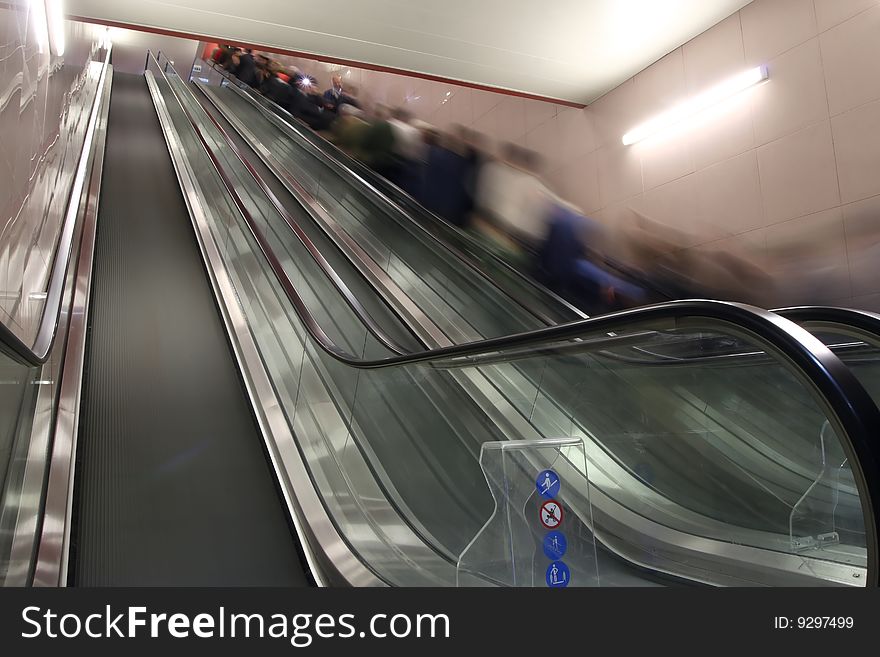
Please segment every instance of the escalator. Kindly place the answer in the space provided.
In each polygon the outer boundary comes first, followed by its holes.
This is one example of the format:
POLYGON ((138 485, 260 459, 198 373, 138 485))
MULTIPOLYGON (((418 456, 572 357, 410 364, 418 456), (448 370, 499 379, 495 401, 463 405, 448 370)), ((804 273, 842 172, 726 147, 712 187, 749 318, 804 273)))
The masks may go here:
POLYGON ((94 95, 89 124, 47 288, 45 306, 35 340, 30 345, 3 327, 3 367, 22 374, 22 396, 4 394, 3 403, 16 402, 18 422, 10 450, 3 446, 2 512, 4 531, 0 539, 0 581, 8 585, 66 586, 226 585, 301 586, 312 584, 246 391, 197 246, 144 76, 113 74, 108 49, 103 65, 89 69, 94 95))
MULTIPOLYGON (((523 437, 538 435, 551 431, 558 435, 561 431, 573 431, 570 413, 582 403, 573 393, 579 389, 606 390, 611 399, 626 399, 637 408, 641 397, 657 394, 658 400, 647 414, 654 416, 644 418, 646 429, 656 422, 661 425, 669 421, 670 417, 663 417, 664 391, 668 386, 664 380, 651 379, 657 375, 639 371, 634 376, 639 377, 628 382, 620 377, 620 371, 612 371, 603 364, 601 368, 587 359, 572 358, 571 368, 567 368, 564 361, 550 365, 543 361, 528 377, 534 390, 531 397, 522 396, 518 399, 514 391, 504 390, 497 383, 499 378, 517 376, 531 368, 527 362, 530 357, 524 354, 517 366, 497 365, 480 372, 480 376, 459 376, 455 382, 457 386, 465 388, 472 399, 478 400, 482 394, 484 399, 478 402, 492 421, 502 426, 506 438, 518 434, 523 437), (567 392, 557 389, 549 393, 549 401, 545 402, 541 385, 534 382, 542 380, 542 371, 553 372, 553 377, 565 382, 567 392), (562 428, 565 423, 553 425, 555 419, 550 416, 564 410, 568 413, 568 427, 562 428), (494 408, 487 409, 485 399, 492 399, 504 397, 503 403, 490 403, 494 408), (589 383, 583 380, 587 369, 593 379, 589 383), (538 426, 544 421, 548 422, 546 431, 538 426), (629 393, 622 396, 624 389, 629 393), (559 375, 569 369, 566 375, 559 375), (531 427, 524 426, 523 421, 531 427)), ((618 427, 596 427, 597 431, 604 434, 603 454, 598 453, 594 456, 601 462, 605 457, 604 466, 614 471, 613 476, 618 478, 618 483, 626 480, 626 487, 634 483, 643 485, 647 482, 633 482, 632 473, 638 470, 639 463, 632 463, 631 455, 622 450, 610 455, 608 451, 609 443, 632 443, 633 434, 640 433, 626 423, 633 414, 633 409, 615 408, 610 413, 607 409, 602 413, 609 421, 616 419, 618 427)), ((738 511, 726 508, 722 513, 715 507, 725 502, 720 498, 703 500, 707 489, 718 488, 717 481, 720 475, 711 472, 698 487, 688 491, 678 490, 676 498, 680 501, 685 497, 690 496, 689 504, 703 505, 700 510, 703 515, 716 515, 721 521, 735 519, 741 524, 749 526, 748 515, 754 514, 755 506, 746 506, 738 511)), ((786 367, 780 368, 775 364, 763 373, 770 382, 760 386, 752 385, 758 393, 774 390, 776 395, 795 398, 809 408, 814 406, 809 397, 809 391, 796 391, 797 386, 787 376, 786 367)), ((781 492, 767 483, 768 474, 767 469, 778 466, 767 454, 763 454, 753 470, 738 471, 734 473, 741 486, 754 486, 757 476, 764 478, 755 486, 761 495, 778 500, 781 492)), ((673 442, 687 432, 668 430, 669 446, 665 467, 669 472, 681 467, 681 463, 687 461, 680 455, 676 456, 673 450, 679 446, 673 442)), ((813 414, 803 421, 809 426, 810 440, 816 439, 824 429, 823 421, 813 414)), ((190 104, 190 114, 198 114, 201 106, 186 97, 190 94, 179 79, 174 83, 183 103, 190 104)), ((697 378, 711 376, 707 371, 691 371, 684 375, 678 374, 687 385, 693 385, 697 378)), ((407 399, 413 387, 411 377, 401 377, 399 399, 407 399)), ((718 455, 711 453, 702 455, 703 469, 710 468, 718 455)), ((809 475, 803 467, 804 463, 793 463, 796 478, 802 479, 809 475)), ((775 531, 781 531, 784 525, 788 528, 790 517, 786 517, 772 522, 775 531)), ((759 531, 768 528, 761 517, 751 520, 754 530, 759 531)), ((739 505, 738 496, 722 489, 726 494, 727 505, 739 505)), ((378 457, 379 461, 390 470, 394 452, 389 452, 387 458, 378 457)), ((403 478, 393 482, 394 490, 406 489, 407 483, 403 478)), ((223 148, 223 137, 210 137, 211 141, 219 148, 223 148)), ((862 534, 857 519, 852 528, 852 536, 862 534)), ((433 527, 437 535, 444 535, 444 527, 433 527)), ((796 443, 787 446, 789 450, 795 453, 799 451, 796 443)), ((773 410, 765 402, 764 414, 772 414, 773 410)), ((659 336, 660 332, 650 332, 649 341, 659 336)), ((735 462, 737 454, 729 454, 725 458, 735 462)), ((785 436, 779 439, 784 443, 794 436, 785 436)), ((386 394, 391 384, 380 386, 386 394)), ((425 452, 437 451, 437 447, 427 447, 425 452)), ((804 490, 800 490, 791 502, 794 503, 804 490)), ((411 440, 412 432, 405 429, 400 435, 409 434, 411 440)), ((796 490, 786 490, 785 494, 794 495, 796 490)), ((781 508, 787 508, 785 501, 778 502, 781 508)), ((449 412, 441 412, 441 417, 449 417, 449 412)), ((363 385, 365 376, 361 375, 359 385, 363 385)), ((731 468, 722 466, 728 476, 731 468)), ((214 132, 215 128, 208 126, 207 132, 214 132)), ((665 415, 675 417, 677 411, 665 415)), ((695 382, 698 389, 703 382, 695 382)), ((448 452, 448 444, 441 453, 448 452)), ((457 407, 458 415, 464 415, 457 407)), ((370 421, 364 415, 364 422, 370 421)), ((365 440, 369 441, 369 436, 364 436, 365 440)))
MULTIPOLYGON (((308 199, 266 181, 172 70, 149 58, 146 79, 117 77, 111 105, 91 289, 78 280, 62 366, 61 388, 74 385, 72 349, 76 347, 79 291, 92 289, 77 442, 63 442, 70 404, 60 403, 35 557, 30 558, 30 583, 51 584, 51 558, 71 566, 54 584, 235 583, 361 585, 454 585, 461 582, 461 557, 494 508, 479 461, 486 446, 575 438, 584 441, 588 466, 564 456, 554 466, 566 474, 570 532, 601 547, 594 570, 575 571, 577 585, 700 583, 715 585, 877 585, 877 530, 880 469, 875 440, 880 414, 862 386, 834 354, 792 323, 758 309, 714 302, 679 302, 508 334, 503 322, 475 331, 480 306, 514 314, 503 297, 444 268, 426 286, 419 283, 409 260, 391 255, 377 272, 322 225, 308 199), (678 404, 683 391, 723 390, 724 376, 691 357, 671 368, 645 363, 675 345, 711 342, 741 349, 726 375, 765 399, 761 417, 773 417, 772 399, 790 399, 799 405, 803 433, 756 426, 750 436, 725 434, 727 398, 708 398, 702 408, 678 404), (79 456, 74 485, 57 481, 65 450, 79 456), (450 311, 448 323, 429 333, 417 321, 437 321, 429 302, 450 311), (68 523, 52 504, 60 491, 73 515, 68 523), (477 285, 481 300, 458 299, 477 285), (817 458, 834 465, 816 477, 817 458)), ((4 334, 4 350, 30 380, 42 360, 4 334)), ((507 583, 478 569, 468 571, 467 584, 507 583)), ((32 405, 25 393, 8 401, 26 417, 32 405)), ((535 480, 528 468, 511 476, 535 480)))
MULTIPOLYGON (((479 278, 489 279, 493 285, 503 290, 512 304, 522 306, 545 323, 560 323, 582 319, 585 314, 539 284, 496 254, 479 238, 456 227, 428 210, 404 191, 303 125, 288 112, 221 69, 211 66, 223 84, 209 87, 232 110, 246 121, 248 128, 252 129, 275 154, 289 164, 296 161, 313 168, 316 155, 323 163, 323 167, 347 178, 368 193, 362 202, 371 214, 387 215, 402 220, 399 226, 416 240, 448 255, 479 278)), ((304 173, 301 181, 317 174, 304 173)), ((203 89, 207 85, 196 84, 203 89)))
POLYGON ((180 585, 306 585, 306 577, 262 444, 262 439, 245 392, 203 266, 144 77, 116 73, 113 82, 96 241, 90 329, 82 397, 70 574, 73 586, 180 585))
MULTIPOLYGON (((822 421, 813 413, 809 396, 793 390, 786 370, 764 360, 763 371, 735 366, 702 371, 699 378, 680 368, 657 368, 657 359, 633 358, 610 365, 607 354, 600 358, 601 369, 588 384, 581 381, 577 368, 557 367, 551 372, 522 365, 498 367, 490 383, 523 415, 547 437, 569 430, 555 418, 561 413, 598 438, 604 452, 627 467, 638 483, 656 488, 662 495, 700 513, 711 513, 720 490, 728 498, 725 521, 748 527, 784 530, 804 491, 813 483, 813 475, 824 461, 847 462, 841 452, 825 449, 822 421), (768 473, 781 461, 791 463, 788 481, 768 481, 768 473), (620 395, 620 386, 639 389, 640 395, 620 395), (573 388, 586 399, 572 399, 573 388), (693 466, 681 473, 681 462, 693 466)), ((429 319, 446 323, 421 330, 426 340, 440 333, 447 340, 434 346, 542 327, 538 312, 530 313, 505 299, 504 292, 488 283, 472 294, 482 281, 453 258, 444 259, 442 248, 432 249, 419 240, 418 229, 406 228, 407 219, 381 206, 362 185, 358 186, 297 141, 299 136, 281 129, 234 89, 207 89, 204 95, 254 145, 253 156, 263 158, 280 180, 305 188, 319 205, 332 210, 330 217, 319 217, 314 221, 332 225, 327 234, 345 234, 367 252, 369 270, 393 261, 384 268, 392 285, 411 296, 429 319)), ((750 347, 729 336, 708 333, 670 341, 717 351, 719 343, 735 345, 740 352, 750 347)), ((846 467, 838 474, 847 480, 846 467)), ((861 533, 855 524, 854 539, 861 533)))
MULTIPOLYGON (((366 239, 381 242, 394 233, 395 220, 410 234, 419 236, 426 249, 444 254, 459 268, 464 264, 470 271, 487 278, 515 304, 521 305, 542 324, 554 324, 584 318, 584 314, 518 270, 488 249, 478 238, 459 229, 427 210, 408 194, 301 124, 291 115, 271 101, 252 90, 221 69, 214 67, 214 71, 222 81, 221 87, 209 90, 259 138, 281 162, 284 169, 298 176, 300 180, 319 175, 328 178, 328 173, 316 174, 315 170, 324 168, 345 179, 367 198, 361 205, 373 204, 359 221, 366 223, 375 235, 366 239)), ((824 316, 826 309, 802 309, 791 309, 791 316, 810 324, 812 319, 824 316)), ((877 334, 877 317, 871 318, 871 313, 860 313, 862 318, 850 313, 849 319, 861 325, 870 324, 865 330, 869 333, 877 334)), ((518 324, 510 324, 509 330, 518 329, 518 324)))
MULTIPOLYGON (((408 195, 299 124, 289 114, 250 89, 242 91, 229 76, 230 85, 219 88, 196 85, 222 115, 230 119, 238 131, 253 143, 254 157, 266 160, 278 178, 303 186, 319 204, 333 210, 332 233, 346 235, 356 243, 365 245, 366 259, 375 263, 394 262, 391 286, 406 290, 430 318, 438 322, 448 317, 459 317, 455 327, 442 326, 448 340, 457 341, 520 331, 584 317, 572 307, 480 246, 473 238, 426 211, 408 195)), ((861 381, 880 399, 880 372, 876 350, 877 336, 880 332, 880 317, 842 310, 801 308, 781 310, 779 314, 796 319, 810 329, 825 312, 838 313, 836 329, 816 334, 834 349, 847 348, 846 361, 856 368, 861 381), (868 326, 853 339, 852 330, 838 330, 853 321, 868 326)), ((705 358, 720 347, 710 339, 689 345, 705 358)), ((799 417, 799 411, 786 400, 779 400, 777 415, 799 417)), ((747 384, 740 387, 744 397, 762 401, 747 384)), ((732 387, 727 379, 720 381, 719 395, 726 395, 732 387)), ((754 401, 745 409, 753 413, 754 401)))

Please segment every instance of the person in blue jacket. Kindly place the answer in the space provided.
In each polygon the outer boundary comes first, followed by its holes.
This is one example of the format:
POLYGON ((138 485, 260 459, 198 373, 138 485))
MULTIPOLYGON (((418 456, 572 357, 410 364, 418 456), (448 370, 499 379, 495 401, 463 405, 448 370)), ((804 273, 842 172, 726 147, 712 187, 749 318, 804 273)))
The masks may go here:
POLYGON ((601 263, 601 257, 592 251, 588 243, 598 238, 601 230, 598 224, 567 205, 554 202, 548 222, 548 233, 537 254, 536 273, 538 280, 554 292, 588 314, 599 314, 643 303, 646 296, 641 287, 610 272, 601 263))

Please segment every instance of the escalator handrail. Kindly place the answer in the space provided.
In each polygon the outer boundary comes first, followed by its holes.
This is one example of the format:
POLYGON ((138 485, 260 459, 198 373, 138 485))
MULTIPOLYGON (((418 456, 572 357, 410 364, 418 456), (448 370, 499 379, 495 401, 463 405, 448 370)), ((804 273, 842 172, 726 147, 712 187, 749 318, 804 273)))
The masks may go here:
MULTIPOLYGON (((753 337, 772 353, 802 376, 842 431, 841 442, 844 447, 850 446, 854 476, 865 496, 862 501, 867 535, 867 559, 868 585, 878 585, 878 527, 880 523, 880 443, 875 439, 880 432, 880 410, 850 370, 821 342, 795 323, 776 314, 743 304, 708 300, 675 301, 622 311, 518 334, 379 359, 361 359, 347 353, 332 342, 312 315, 271 250, 265 247, 264 252, 296 312, 311 337, 326 354, 349 366, 361 369, 374 369, 454 359, 542 345, 551 347, 554 343, 578 339, 597 334, 618 333, 657 323, 673 328, 703 327, 707 324, 718 324, 753 337)), ((193 128, 210 155, 210 149, 198 126, 187 112, 193 128)), ((224 182, 234 198, 236 192, 227 177, 224 182)), ((239 209, 246 214, 246 208, 242 202, 239 209)))
POLYGON ((80 200, 88 169, 88 163, 93 137, 97 123, 103 88, 110 57, 110 50, 108 47, 97 87, 78 160, 75 177, 71 186, 59 239, 55 252, 44 304, 34 342, 29 346, 4 322, 0 321, 0 350, 23 364, 35 367, 43 365, 48 359, 57 335, 60 319, 62 302, 68 267, 75 248, 74 240, 75 228, 79 219, 80 200))
POLYGON ((781 308, 774 311, 784 317, 800 324, 814 325, 818 327, 827 326, 833 330, 841 330, 851 336, 856 337, 872 346, 880 347, 880 314, 864 310, 842 307, 812 305, 814 306, 797 306, 781 308))
MULTIPOLYGON (((863 351, 866 347, 880 348, 880 314, 856 309, 827 306, 798 306, 774 309, 773 312, 806 328, 821 329, 843 333, 860 341, 855 343, 841 343, 828 345, 836 354, 852 351, 863 351)), ((768 357, 764 352, 751 350, 727 353, 690 356, 674 356, 654 353, 643 349, 635 349, 646 357, 623 356, 617 353, 599 353, 601 357, 636 365, 653 366, 667 366, 705 364, 719 364, 732 363, 740 366, 746 361, 757 363, 767 361, 768 357)))
POLYGON ((371 197, 379 201, 388 209, 418 229, 441 248, 477 274, 526 311, 547 324, 557 323, 541 311, 527 304, 501 287, 495 279, 470 258, 411 218, 407 211, 417 212, 427 217, 433 222, 443 226, 459 238, 471 243, 472 247, 493 260, 494 264, 520 280, 531 289, 535 289, 574 316, 580 318, 587 317, 584 313, 548 289, 536 282, 492 252, 484 249, 473 237, 462 231, 443 218, 427 209, 403 190, 374 172, 363 164, 330 142, 321 138, 284 108, 258 93, 224 69, 218 67, 212 62, 210 67, 232 83, 257 105, 268 104, 277 117, 304 138, 330 166, 359 181, 373 193, 371 197), (315 145, 315 141, 320 139, 322 146, 315 145), (389 194, 393 194, 396 198, 389 198, 389 194), (325 149, 333 152, 332 157, 325 149))

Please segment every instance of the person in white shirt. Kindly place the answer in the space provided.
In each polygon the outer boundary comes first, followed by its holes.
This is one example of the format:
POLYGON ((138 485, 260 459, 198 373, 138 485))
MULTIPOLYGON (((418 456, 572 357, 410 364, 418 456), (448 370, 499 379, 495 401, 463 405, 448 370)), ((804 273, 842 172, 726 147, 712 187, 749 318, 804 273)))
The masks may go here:
POLYGON ((503 149, 503 159, 490 162, 483 166, 478 182, 477 203, 483 221, 483 231, 513 250, 533 251, 546 235, 550 201, 556 198, 536 174, 537 155, 514 144, 506 144, 503 149), (487 222, 492 228, 485 227, 487 222))

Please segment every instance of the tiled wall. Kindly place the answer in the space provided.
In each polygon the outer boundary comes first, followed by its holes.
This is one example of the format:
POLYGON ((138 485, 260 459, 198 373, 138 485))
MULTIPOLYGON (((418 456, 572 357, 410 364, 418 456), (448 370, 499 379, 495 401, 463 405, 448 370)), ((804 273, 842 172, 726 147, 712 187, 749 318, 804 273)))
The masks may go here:
POLYGON ((687 245, 730 250, 754 257, 777 281, 772 303, 828 302, 880 309, 880 152, 880 1, 866 0, 757 0, 657 63, 589 107, 597 148, 590 164, 579 169, 597 182, 591 210, 606 222, 625 221, 631 208, 687 232, 687 245), (681 130, 656 140, 625 147, 619 143, 621 133, 669 104, 735 72, 759 64, 768 64, 770 81, 731 100, 681 130))
POLYGON ((27 0, 13 0, 0 6, 0 181, 0 319, 27 341, 32 340, 41 312, 49 273, 98 80, 98 68, 89 64, 104 57, 99 47, 105 28, 65 21, 65 52, 60 58, 38 44, 32 6, 27 0))
MULTIPOLYGON (((595 218, 615 227, 634 220, 632 209, 681 231, 683 247, 726 250, 750 257, 772 274, 778 285, 767 303, 833 302, 880 310, 880 0, 755 0, 740 11, 674 51, 583 110, 386 73, 344 68, 340 71, 370 100, 395 106, 405 102, 417 116, 442 128, 456 122, 470 126, 494 139, 522 142, 545 156, 547 178, 553 188, 595 218), (627 147, 620 140, 627 130, 691 94, 758 63, 769 66, 770 79, 661 137, 627 147)), ((316 75, 324 89, 337 66, 297 59, 296 64, 316 75)))

